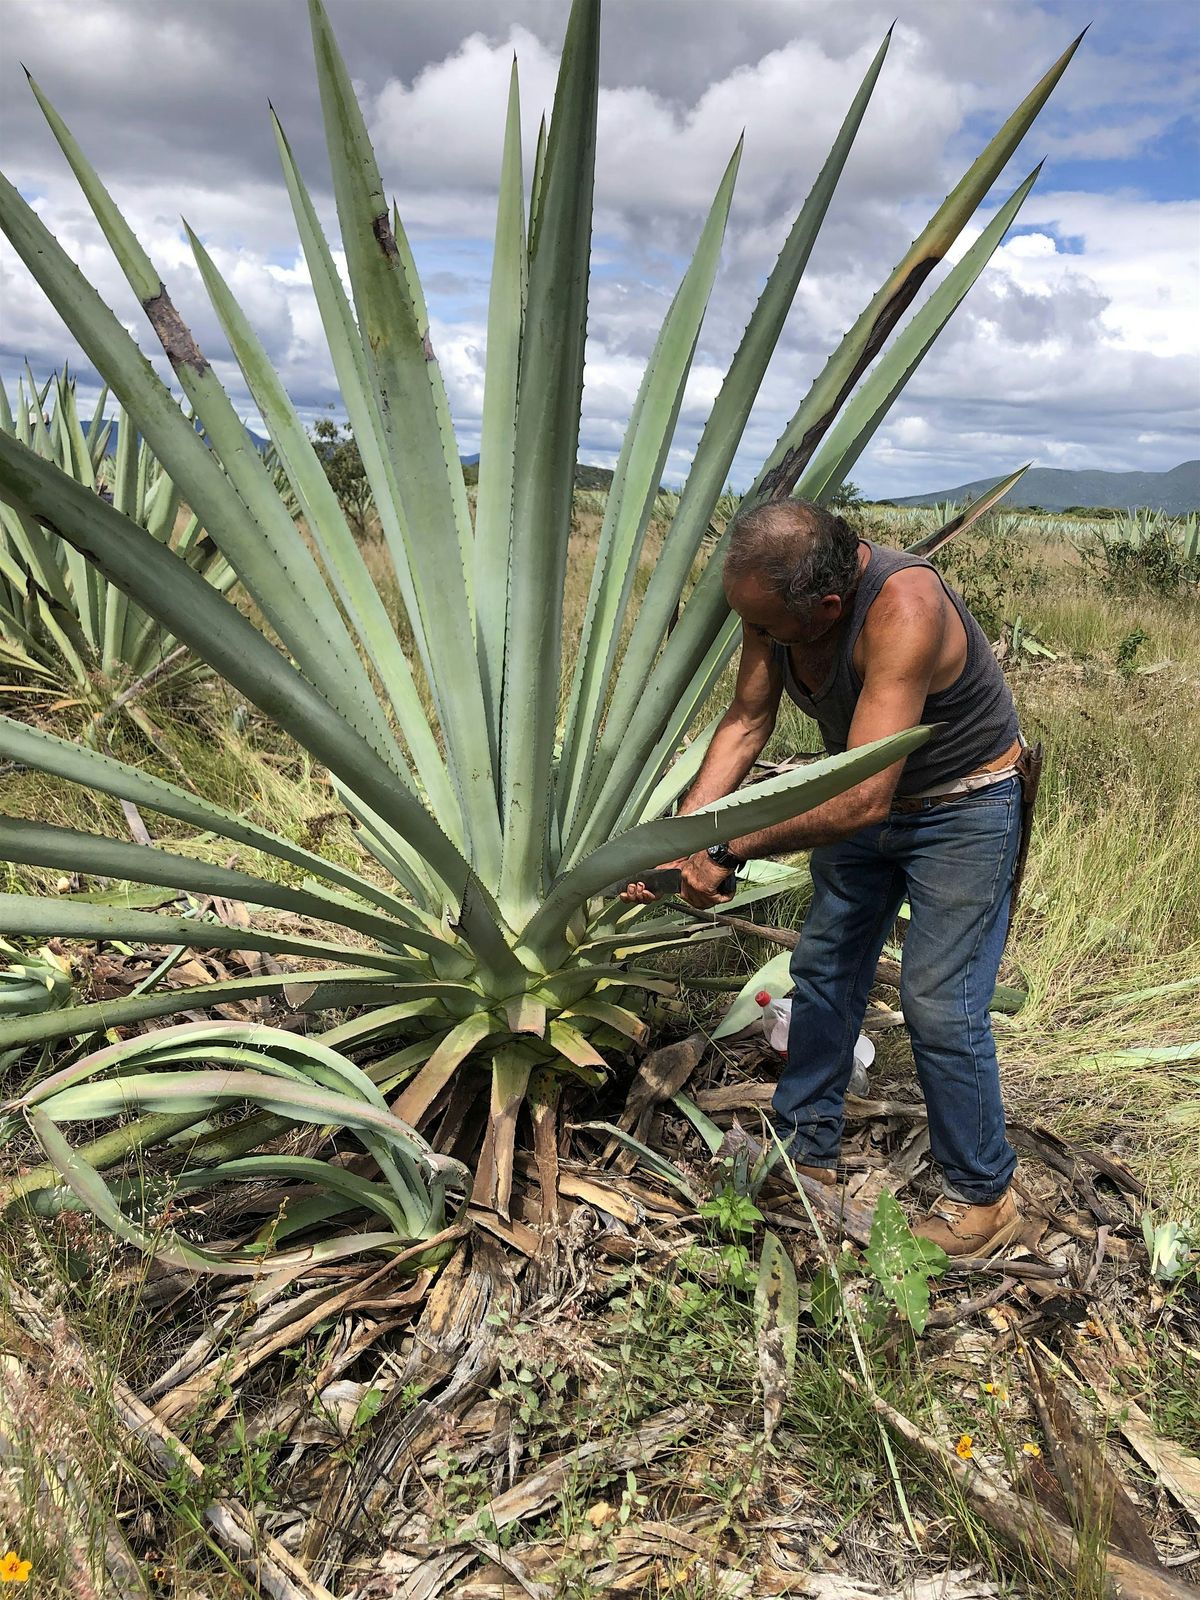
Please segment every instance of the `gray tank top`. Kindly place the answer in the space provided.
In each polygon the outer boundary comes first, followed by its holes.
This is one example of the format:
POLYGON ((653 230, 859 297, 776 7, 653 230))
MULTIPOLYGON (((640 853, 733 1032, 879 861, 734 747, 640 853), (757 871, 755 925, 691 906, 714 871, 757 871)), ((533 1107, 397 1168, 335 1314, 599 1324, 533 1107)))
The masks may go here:
MULTIPOLYGON (((927 696, 920 722, 946 724, 908 758, 896 791, 900 796, 912 795, 961 778, 1003 754, 1018 738, 1018 718, 1012 695, 984 633, 959 596, 939 577, 965 628, 967 647, 965 663, 959 678, 945 690, 927 696)), ((788 647, 775 643, 772 651, 782 666, 784 686, 790 698, 818 724, 826 750, 833 755, 846 750, 849 729, 862 685, 853 663, 853 651, 868 612, 889 577, 907 568, 937 569, 922 558, 863 539, 871 554, 853 597, 850 621, 826 682, 810 696, 794 677, 788 647)))

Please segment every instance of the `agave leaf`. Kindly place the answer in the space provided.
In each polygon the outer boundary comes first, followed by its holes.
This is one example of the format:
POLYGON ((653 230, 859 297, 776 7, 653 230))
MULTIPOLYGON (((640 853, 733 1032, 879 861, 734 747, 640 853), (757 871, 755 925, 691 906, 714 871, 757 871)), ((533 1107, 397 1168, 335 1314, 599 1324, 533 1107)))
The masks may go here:
MULTIPOLYGON (((1078 44, 1078 38, 1029 94, 965 174, 826 363, 742 504, 790 494, 858 379, 883 346, 925 279, 946 253, 1052 91, 1078 44)), ((635 653, 632 638, 614 691, 589 790, 570 841, 570 857, 575 859, 582 843, 593 842, 613 826, 632 785, 641 777, 639 757, 656 741, 703 660, 721 638, 731 652, 736 637, 720 581, 720 545, 712 555, 657 665, 649 671, 661 632, 635 653), (611 769, 621 763, 619 781, 611 769)), ((875 373, 872 382, 886 390, 897 373, 894 365, 885 380, 875 373)), ((671 604, 676 602, 685 574, 681 574, 671 604)))
POLYGON ((820 501, 844 480, 887 412, 999 246, 1033 186, 1040 171, 1040 164, 1001 206, 972 245, 909 322, 848 405, 843 408, 820 453, 802 477, 796 491, 803 497, 820 501))
POLYGON ((610 953, 618 959, 649 951, 660 952, 670 949, 727 937, 729 930, 721 925, 699 926, 693 921, 673 917, 650 923, 635 920, 622 931, 589 939, 578 947, 574 954, 589 961, 610 953))
POLYGON ((698 1204, 700 1197, 682 1170, 673 1163, 618 1127, 605 1121, 590 1121, 574 1124, 578 1129, 602 1132, 636 1155, 641 1163, 652 1173, 672 1186, 693 1204, 698 1204))
MULTIPOLYGON (((660 784, 660 776, 669 765, 681 740, 708 704, 740 637, 740 630, 727 629, 718 638, 696 670, 689 684, 671 714, 640 779, 629 794, 613 831, 619 831, 637 822, 662 813, 666 806, 652 807, 652 800, 660 784)), ((612 771, 609 778, 614 781, 607 792, 615 796, 625 775, 612 771)), ((708 739, 704 739, 702 748, 691 758, 697 771, 707 750, 708 739)), ((605 804, 605 792, 602 790, 600 804, 605 804)), ((684 762, 684 773, 688 772, 688 763, 684 762)), ((692 742, 698 743, 702 735, 692 742)))
POLYGON ((0 1050, 43 1043, 59 1038, 91 1034, 177 1012, 250 998, 282 995, 291 1009, 299 1011, 343 1008, 389 1000, 398 992, 416 988, 424 999, 448 989, 453 995, 477 999, 474 992, 462 986, 421 983, 415 985, 399 984, 391 974, 371 974, 355 968, 311 970, 222 981, 104 1001, 27 1016, 0 1019, 0 1050))
POLYGON ((416 1078, 408 1084, 393 1106, 394 1115, 413 1126, 418 1126, 433 1102, 474 1047, 497 1028, 494 1019, 486 1012, 478 1011, 464 1019, 448 1031, 416 1078))
POLYGON ((362 114, 320 0, 310 0, 310 17, 325 127, 342 235, 368 371, 374 391, 384 453, 390 458, 404 512, 405 530, 420 530, 420 549, 410 549, 408 563, 432 668, 430 679, 474 863, 487 881, 494 882, 500 866, 500 826, 491 771, 477 753, 488 748, 487 720, 474 650, 464 651, 463 640, 473 638, 474 624, 467 568, 470 528, 465 526, 452 479, 462 474, 452 436, 447 438, 431 372, 434 356, 395 233, 362 114))
MULTIPOLYGON (((217 670, 342 779, 414 843, 442 880, 464 892, 472 872, 437 824, 409 792, 399 786, 386 764, 238 611, 136 525, 47 465, 6 435, 0 433, 0 487, 83 551, 114 581, 136 597, 217 670)), ((480 922, 491 914, 482 890, 477 886, 462 915, 480 922)))
POLYGON ((882 347, 926 279, 943 258, 1008 161, 1060 79, 1083 36, 1082 32, 1043 76, 976 158, 840 343, 787 426, 747 499, 780 498, 791 492, 851 390, 882 347))
POLYGON ((649 1026, 631 1011, 621 1006, 598 999, 590 999, 578 1002, 563 1014, 565 1020, 580 1017, 598 1022, 624 1035, 637 1044, 645 1044, 650 1035, 649 1026))
POLYGON ((586 1068, 596 1068, 606 1072, 608 1064, 605 1059, 578 1030, 562 1019, 549 1023, 549 1041, 552 1048, 575 1066, 586 1068))
MULTIPOLYGON (((0 894, 0 926, 19 936, 136 941, 151 944, 183 944, 193 948, 248 949, 316 958, 328 958, 349 967, 364 967, 380 975, 393 974, 403 977, 413 972, 411 961, 391 953, 295 935, 265 932, 192 918, 162 916, 155 913, 28 896, 0 894)), ((302 982, 304 974, 293 975, 302 982)))
MULTIPOLYGON (((432 995, 372 1010, 364 1015, 353 1018, 325 1032, 322 1036, 322 1042, 329 1047, 340 1050, 349 1044, 361 1044, 389 1036, 398 1031, 401 1025, 426 1016, 436 1010, 436 1001, 432 995)), ((462 994, 461 986, 453 985, 453 994, 462 994)), ((466 991, 474 1002, 478 997, 472 991, 466 991)))
POLYGON ((955 537, 968 530, 999 502, 1016 484, 1033 463, 1025 463, 968 505, 949 521, 905 547, 910 554, 919 554, 927 557, 955 537))
POLYGON ((603 711, 608 686, 648 524, 661 482, 721 250, 742 149, 740 140, 722 178, 695 250, 661 328, 634 405, 606 501, 581 638, 575 665, 559 775, 561 817, 569 818, 580 800, 603 711))
POLYGON ((188 228, 188 235, 203 281, 299 501, 300 507, 341 599, 378 674, 407 741, 432 810, 457 846, 462 847, 462 832, 456 797, 422 707, 406 656, 325 471, 269 359, 204 247, 188 228))
POLYGON ((799 1314, 799 1295, 794 1266, 784 1247, 776 1236, 769 1231, 764 1234, 754 1298, 754 1309, 758 1340, 758 1367, 763 1396, 765 1436, 770 1439, 780 1419, 784 1405, 791 1390, 795 1364, 799 1314))
POLYGON ((117 1236, 166 1264, 212 1275, 261 1278, 265 1272, 285 1272, 305 1266, 317 1266, 369 1251, 403 1248, 409 1240, 393 1232, 361 1233, 323 1241, 288 1252, 276 1252, 267 1257, 260 1252, 249 1256, 219 1255, 197 1248, 169 1230, 148 1233, 126 1218, 107 1185, 82 1157, 70 1147, 50 1118, 37 1110, 31 1114, 31 1121, 42 1148, 82 1203, 117 1236))
POLYGON ((389 1147, 431 1167, 460 1170, 459 1165, 431 1152, 415 1132, 383 1107, 361 1097, 259 1071, 141 1071, 102 1080, 76 1083, 52 1093, 43 1083, 7 1105, 9 1111, 41 1109, 56 1122, 87 1120, 122 1114, 134 1106, 177 1111, 205 1104, 215 1109, 227 1103, 248 1100, 294 1121, 342 1126, 362 1135, 380 1135, 389 1147))
POLYGON ((0 715, 0 757, 128 801, 143 809, 153 810, 287 862, 338 885, 356 897, 371 901, 394 916, 407 915, 400 901, 365 878, 324 857, 298 847, 294 843, 168 781, 125 764, 101 752, 0 715))
POLYGON ((547 1010, 544 1002, 527 992, 523 992, 505 1001, 505 1015, 509 1030, 515 1034, 528 1034, 540 1037, 545 1036, 547 1021, 547 1010))
POLYGON ((723 910, 735 913, 766 898, 781 894, 803 892, 811 887, 811 874, 807 860, 788 862, 762 860, 751 862, 737 881, 737 889, 733 899, 723 910))
POLYGON ((679 1091, 671 1099, 699 1134, 711 1154, 715 1156, 725 1141, 725 1136, 721 1129, 686 1095, 679 1091))
POLYGON ((610 882, 634 879, 640 870, 798 815, 900 760, 928 739, 930 728, 915 728, 824 759, 725 797, 688 815, 646 822, 602 844, 556 880, 543 905, 523 931, 523 943, 531 951, 553 951, 561 937, 561 929, 576 909, 610 882))
POLYGON ((298 663, 347 721, 395 763, 401 763, 364 669, 311 554, 303 544, 241 422, 199 348, 173 306, 157 272, 62 121, 34 84, 35 94, 135 294, 143 306, 213 445, 211 452, 124 329, 14 189, 0 178, 0 225, 105 379, 113 384, 139 431, 174 479, 298 663))
POLYGON ((402 947, 455 957, 454 945, 423 930, 385 917, 343 897, 325 897, 314 891, 297 890, 245 873, 184 857, 167 851, 71 829, 0 815, 0 860, 145 883, 155 883, 201 895, 217 895, 284 910, 321 921, 331 921, 374 938, 393 951, 402 947))
POLYGON ((546 117, 544 113, 540 118, 536 144, 530 194, 529 251, 531 256, 535 246, 536 223, 540 206, 544 178, 548 137, 546 117))
POLYGON ((507 1220, 511 1192, 517 1117, 525 1096, 532 1068, 537 1058, 533 1050, 526 1046, 516 1044, 500 1047, 493 1055, 490 1111, 472 1193, 472 1202, 493 1209, 507 1220))
POLYGON ((756 994, 765 989, 774 998, 781 998, 792 989, 790 966, 793 952, 785 949, 771 959, 746 981, 711 1036, 715 1040, 732 1037, 756 1021, 760 1014, 760 1008, 755 998, 756 994))
POLYGON ((272 110, 272 124, 300 240, 338 383, 371 490, 410 625, 428 677, 433 675, 409 565, 408 540, 396 477, 382 441, 382 427, 357 326, 314 207, 280 123, 272 110))
POLYGON ((531 260, 519 380, 502 740, 505 850, 501 869, 500 904, 520 921, 538 904, 546 876, 561 651, 563 591, 569 539, 583 374, 598 86, 599 0, 575 0, 570 15, 557 84, 531 260))
MULTIPOLYGON (((748 418, 885 59, 891 37, 890 29, 867 71, 830 152, 794 224, 752 314, 702 434, 671 528, 649 581, 615 684, 599 749, 592 758, 588 789, 589 796, 604 782, 610 763, 623 747, 624 731, 648 678, 663 637, 682 594, 728 476, 748 418)), ((568 834, 573 844, 587 806, 577 809, 568 834)))
MULTIPOLYGON (((229 1182, 260 1182, 264 1180, 291 1179, 311 1185, 349 1202, 352 1207, 374 1211, 383 1217, 397 1235, 404 1236, 409 1220, 385 1188, 331 1162, 293 1155, 270 1154, 244 1157, 177 1174, 170 1180, 173 1194, 191 1193, 229 1182)), ((288 1221, 293 1219, 295 1207, 288 1207, 288 1221)), ((274 1237, 280 1237, 280 1230, 274 1229, 274 1237)))
POLYGON ((525 292, 526 250, 521 154, 520 110, 517 65, 514 58, 508 100, 488 314, 487 352, 480 447, 474 557, 475 590, 486 601, 478 608, 477 625, 480 670, 488 716, 493 772, 499 772, 500 730, 507 637, 507 619, 516 436, 517 389, 525 292))

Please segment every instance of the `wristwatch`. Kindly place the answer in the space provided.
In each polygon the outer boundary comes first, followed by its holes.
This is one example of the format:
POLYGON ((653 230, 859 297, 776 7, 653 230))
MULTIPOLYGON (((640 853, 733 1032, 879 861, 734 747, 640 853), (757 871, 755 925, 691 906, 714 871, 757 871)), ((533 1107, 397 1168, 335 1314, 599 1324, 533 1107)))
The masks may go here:
POLYGON ((715 864, 730 871, 736 871, 746 864, 745 860, 724 843, 709 845, 706 853, 715 864))

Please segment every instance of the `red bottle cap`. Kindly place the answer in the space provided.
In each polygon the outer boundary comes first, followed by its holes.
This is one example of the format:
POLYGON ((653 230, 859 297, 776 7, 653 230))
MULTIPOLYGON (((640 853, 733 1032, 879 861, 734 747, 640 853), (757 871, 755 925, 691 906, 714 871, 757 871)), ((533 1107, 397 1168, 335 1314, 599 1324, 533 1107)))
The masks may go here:
POLYGON ((764 989, 759 991, 755 996, 756 1003, 764 1007, 770 1003, 773 998, 769 992, 764 989))

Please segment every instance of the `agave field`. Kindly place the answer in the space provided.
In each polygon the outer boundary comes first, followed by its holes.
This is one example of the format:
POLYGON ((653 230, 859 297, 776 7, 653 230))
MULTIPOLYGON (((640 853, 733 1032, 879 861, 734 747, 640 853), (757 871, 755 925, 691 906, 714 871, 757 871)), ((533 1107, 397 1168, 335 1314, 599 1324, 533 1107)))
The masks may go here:
MULTIPOLYGON (((1157 1521, 1110 1545, 1071 1465, 1086 1448, 1063 1420, 1065 1377, 1025 1359, 1021 1420, 993 1415, 998 1487, 979 1495, 958 1381, 921 1372, 917 1336, 989 1313, 1032 1328, 1055 1293, 1081 1318, 1118 1261, 1120 1305, 1153 1304, 1168 1347, 1192 1338, 1183 1297, 1194 1290, 1195 1090, 1156 1147, 1171 1166, 1157 1199, 1129 1151, 1083 1156, 1119 1119, 1113 1095, 1136 1068, 1153 1098, 1195 1067, 1196 981, 1176 965, 1200 952, 1195 881, 1089 834, 1071 808, 1083 777, 1068 664, 1116 651, 1101 680, 1152 717, 1194 677, 1195 527, 1143 520, 1059 531, 996 510, 1023 467, 974 504, 927 514, 863 508, 865 531, 993 579, 997 538, 1022 545, 1041 612, 1023 625, 1004 589, 995 599, 1026 720, 1063 732, 1050 817, 1000 1011, 1024 1043, 1018 1093, 1043 1229, 1018 1263, 929 1285, 893 1194, 918 1180, 927 1143, 911 1088, 861 1105, 853 1192, 838 1202, 769 1171, 739 1130, 768 1104, 771 1063, 740 1029, 757 983, 778 983, 805 901, 804 862, 756 863, 720 915, 620 902, 617 887, 648 868, 807 810, 899 760, 929 735, 920 727, 837 757, 793 761, 813 732, 783 717, 770 762, 738 793, 685 817, 671 814, 698 768, 740 637, 720 584, 733 458, 889 49, 883 41, 749 317, 679 493, 659 490, 721 252, 741 151, 735 147, 654 345, 608 492, 574 491, 588 299, 600 36, 598 0, 572 3, 554 102, 527 171, 514 64, 499 176, 478 485, 468 492, 418 273, 323 5, 310 19, 341 241, 327 239, 283 128, 273 124, 296 230, 374 510, 367 534, 347 517, 300 415, 198 234, 188 230, 199 274, 270 440, 263 456, 100 176, 36 81, 32 91, 175 376, 170 388, 16 188, 0 179, 0 226, 107 388, 84 423, 71 376, 29 373, 0 410, 0 760, 3 764, 0 1026, 5 1207, 28 1277, 5 1255, 0 1442, 2 1524, 57 1592, 178 1595, 817 1594, 810 1541, 778 1513, 794 1451, 810 1460, 815 1530, 848 1491, 845 1461, 802 1444, 835 1416, 870 1459, 864 1512, 903 1532, 907 1570, 949 1573, 975 1542, 1040 1595, 1080 1566, 1162 1585, 1200 1503, 1184 1448, 1192 1353, 1180 1358, 1169 1418, 1146 1423, 1169 1470, 1157 1521), (1159 546, 1179 567, 1128 619, 1090 601, 1088 629, 1053 598, 1086 583, 1100 549, 1137 583, 1159 546), (1082 1025, 1098 1076, 1060 1129, 1045 1126, 1040 1071, 1073 1069, 1082 1025), (1058 1449, 1053 1512, 1003 1455, 1021 1427, 1058 1449), (1105 878, 1085 928, 1061 891, 1103 858, 1105 878), (1154 939, 1120 945, 1151 896, 1154 939), (903 1350, 896 1410, 881 1372, 903 1350), (938 1405, 965 1422, 946 1450, 938 1405)), ((1038 173, 1023 179, 905 321, 920 289, 968 226, 1070 62, 1072 44, 996 131, 820 369, 741 503, 833 496, 1014 221, 1038 173)), ((1194 796, 1162 766, 1153 787, 1163 826, 1195 841, 1194 796)), ((883 1070, 904 1071, 900 1014, 882 1002, 875 1017, 883 1070)), ((1105 1469, 1105 1518, 1130 1498, 1116 1469, 1105 1469)), ((1024 1339, 980 1348, 972 1361, 1017 1361, 1024 1339)), ((1102 1383, 1081 1358, 1071 1381, 1102 1383)))

